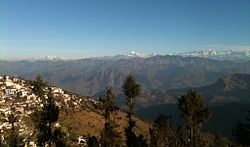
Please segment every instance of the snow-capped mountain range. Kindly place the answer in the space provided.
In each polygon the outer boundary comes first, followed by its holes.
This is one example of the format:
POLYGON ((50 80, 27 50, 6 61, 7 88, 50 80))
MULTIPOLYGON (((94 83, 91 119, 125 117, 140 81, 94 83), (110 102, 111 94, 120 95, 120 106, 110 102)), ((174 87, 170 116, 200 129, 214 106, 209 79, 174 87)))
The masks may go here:
POLYGON ((108 58, 111 59, 122 59, 139 58, 147 58, 159 55, 165 56, 164 55, 176 56, 191 57, 197 57, 214 59, 221 60, 250 60, 250 49, 238 50, 218 50, 204 49, 206 50, 187 52, 178 52, 163 54, 158 54, 154 53, 150 54, 140 53, 133 51, 129 53, 119 55, 111 57, 108 58))
POLYGON ((183 53, 179 52, 180 53, 173 53, 168 55, 178 55, 186 57, 197 57, 208 58, 222 60, 250 60, 250 49, 238 50, 218 50, 204 49, 206 50, 199 51, 187 52, 183 53))
MULTIPOLYGON (((206 50, 187 52, 176 52, 163 54, 159 54, 153 53, 149 54, 141 53, 133 51, 128 53, 116 55, 114 56, 95 57, 91 57, 90 59, 109 60, 132 59, 130 58, 148 58, 160 55, 162 56, 166 55, 173 56, 194 57, 208 58, 212 59, 221 60, 250 60, 250 49, 238 50, 218 50, 204 49, 206 50)), ((30 59, 31 60, 36 61, 34 60, 51 61, 70 60, 70 59, 65 58, 52 55, 47 55, 42 57, 30 59)))
POLYGON ((59 57, 54 55, 47 55, 43 57, 40 57, 40 60, 65 60, 67 59, 63 57, 59 57))
POLYGON ((34 61, 56 61, 65 60, 69 60, 67 59, 66 58, 53 55, 46 55, 44 56, 37 57, 25 59, 23 60, 34 61))

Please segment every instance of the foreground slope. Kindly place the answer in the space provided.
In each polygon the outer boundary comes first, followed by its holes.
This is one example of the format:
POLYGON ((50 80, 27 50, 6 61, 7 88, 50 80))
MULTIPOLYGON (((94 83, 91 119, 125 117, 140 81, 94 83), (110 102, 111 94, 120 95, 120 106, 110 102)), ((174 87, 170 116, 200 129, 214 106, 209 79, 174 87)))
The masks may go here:
MULTIPOLYGON (((11 124, 7 121, 8 116, 13 112, 18 119, 18 120, 15 124, 21 136, 29 140, 35 140, 36 135, 36 131, 33 122, 31 118, 34 111, 38 109, 42 109, 43 105, 43 100, 36 96, 32 91, 32 87, 29 81, 23 80, 19 78, 10 78, 7 76, 0 76, 0 130, 0 136, 5 136, 7 132, 11 129, 11 124)), ((59 120, 56 126, 61 126, 67 134, 69 139, 76 140, 78 136, 94 136, 100 137, 100 132, 104 125, 103 109, 103 105, 101 102, 89 99, 89 98, 78 95, 65 91, 60 88, 55 86, 51 86, 56 105, 60 107, 60 113, 59 120)), ((148 130, 150 125, 135 117, 137 125, 136 130, 137 134, 144 134, 147 138, 148 130)), ((118 129, 121 133, 127 125, 126 115, 127 114, 120 110, 117 112, 119 127, 118 129)))

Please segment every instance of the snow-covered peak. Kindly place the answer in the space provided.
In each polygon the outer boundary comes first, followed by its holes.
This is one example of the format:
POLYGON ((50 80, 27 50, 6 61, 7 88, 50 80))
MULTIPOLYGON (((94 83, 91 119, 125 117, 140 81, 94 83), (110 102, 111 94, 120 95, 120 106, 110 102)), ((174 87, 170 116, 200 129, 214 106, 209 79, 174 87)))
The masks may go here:
POLYGON ((135 57, 143 58, 147 58, 149 56, 143 53, 139 53, 134 51, 131 52, 127 53, 121 56, 135 57))
POLYGON ((205 50, 189 52, 173 53, 170 55, 178 55, 186 57, 198 57, 207 58, 223 60, 249 60, 250 58, 250 49, 244 49, 226 50, 217 50, 205 49, 205 50))
POLYGON ((140 53, 133 51, 128 53, 122 54, 121 54, 107 58, 110 59, 117 60, 121 59, 125 59, 138 58, 148 58, 149 56, 143 53, 140 53))
POLYGON ((120 54, 113 56, 95 57, 92 57, 92 59, 107 60, 116 60, 125 59, 140 58, 146 58, 154 56, 152 55, 148 55, 146 54, 133 51, 123 54, 120 54))
POLYGON ((45 56, 40 58, 40 60, 65 60, 65 58, 56 56, 54 55, 47 55, 45 56))
MULTIPOLYGON (((152 57, 160 55, 180 56, 187 57, 197 57, 214 59, 219 60, 240 60, 244 61, 246 60, 250 60, 250 49, 237 49, 231 50, 233 49, 227 50, 221 50, 203 49, 205 50, 186 52, 172 52, 165 54, 159 54, 153 53, 149 54, 141 53, 134 51, 129 52, 124 54, 121 54, 113 56, 95 57, 90 57, 91 59, 106 60, 115 60, 126 59, 141 58, 143 59, 152 57)), ((74 60, 72 59, 67 59, 65 58, 52 55, 47 55, 37 58, 27 59, 31 61, 38 61, 36 60, 45 61, 53 61, 70 60, 74 60)))
POLYGON ((34 58, 27 59, 25 60, 32 61, 55 61, 66 60, 66 58, 60 57, 53 55, 45 55, 47 56, 42 56, 34 58))

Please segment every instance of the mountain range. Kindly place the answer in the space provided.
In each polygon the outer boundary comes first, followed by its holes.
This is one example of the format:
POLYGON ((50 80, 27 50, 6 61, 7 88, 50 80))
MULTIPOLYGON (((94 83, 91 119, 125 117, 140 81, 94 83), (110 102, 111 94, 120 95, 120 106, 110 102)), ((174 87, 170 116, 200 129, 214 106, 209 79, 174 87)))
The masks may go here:
POLYGON ((231 74, 233 75, 228 75, 220 79, 216 82, 210 85, 199 87, 194 87, 179 89, 175 89, 167 90, 161 93, 160 95, 164 95, 169 98, 167 99, 173 99, 171 100, 176 101, 180 96, 184 94, 189 90, 194 90, 196 91, 210 104, 218 105, 235 102, 250 103, 250 74, 231 74))
POLYGON ((250 60, 250 49, 238 49, 232 50, 234 49, 228 50, 216 50, 206 49, 204 50, 199 51, 185 52, 180 52, 172 53, 172 55, 178 55, 186 57, 198 57, 214 59, 219 60, 230 60, 239 61, 246 60, 250 60))
MULTIPOLYGON (((68 94, 71 98, 70 105, 63 109, 60 118, 59 122, 68 128, 70 132, 76 132, 76 135, 80 135, 84 132, 78 132, 79 127, 83 127, 88 128, 89 133, 94 134, 96 130, 100 130, 102 122, 101 116, 94 110, 98 101, 93 101, 87 98, 97 99, 104 94, 107 86, 112 86, 116 92, 118 98, 117 102, 123 109, 124 99, 122 92, 122 84, 128 74, 134 75, 137 81, 142 86, 142 91, 140 95, 137 99, 137 114, 140 118, 153 121, 159 114, 165 114, 174 116, 173 118, 178 124, 183 125, 178 108, 177 99, 191 89, 196 90, 204 99, 209 105, 213 112, 213 116, 211 120, 204 129, 215 133, 221 131, 223 135, 230 137, 232 129, 240 121, 244 120, 246 113, 250 106, 250 61, 220 60, 196 57, 187 57, 176 55, 154 55, 150 57, 141 56, 136 53, 126 55, 127 58, 120 58, 125 55, 119 55, 116 59, 112 58, 94 58, 75 60, 66 60, 55 58, 52 60, 47 60, 0 61, 0 75, 20 76, 26 79, 34 79, 37 75, 41 75, 51 85, 56 85, 63 88, 67 97, 68 94), (72 106, 78 106, 73 104, 78 103, 79 107, 81 107, 80 99, 84 100, 89 103, 84 109, 71 109, 72 106), (89 123, 93 121, 98 128, 93 129, 89 123), (72 122, 76 122, 77 126, 72 126, 72 122), (82 97, 77 94, 87 96, 82 97), (98 120, 92 119, 98 117, 98 120)), ((11 98, 8 103, 4 102, 4 106, 8 107, 7 104, 11 104, 11 98)), ((147 126, 149 125, 140 120, 142 126, 147 126)), ((62 99, 56 99, 59 103, 63 103, 62 99)), ((120 114, 125 120, 125 113, 120 114)), ((27 102, 27 98, 22 101, 27 102)), ((30 92, 30 86, 27 86, 30 92)))
POLYGON ((106 86, 110 86, 114 88, 120 98, 117 103, 122 103, 122 83, 127 75, 131 74, 135 76, 138 82, 142 87, 142 91, 138 101, 139 105, 143 107, 165 103, 172 103, 176 101, 164 93, 168 90, 175 89, 192 88, 206 86, 214 83, 221 78, 227 75, 238 73, 241 74, 250 74, 250 61, 246 61, 242 62, 214 60, 205 58, 195 57, 169 56, 171 55, 158 55, 147 58, 134 58, 113 60, 101 59, 92 59, 94 58, 77 60, 58 60, 16 61, 0 61, 0 74, 4 75, 5 74, 13 76, 20 76, 29 79, 33 79, 38 75, 42 75, 51 85, 58 85, 64 89, 75 93, 96 98, 97 98, 104 93, 106 86))
MULTIPOLYGON (((145 120, 151 121, 155 120, 157 116, 161 114, 170 115, 176 123, 180 125, 184 125, 184 123, 180 116, 181 114, 176 103, 178 98, 179 98, 189 90, 192 89, 198 92, 208 104, 212 112, 212 118, 206 126, 205 125, 204 131, 209 131, 213 133, 217 133, 219 132, 228 137, 232 139, 232 129, 235 128, 238 122, 244 122, 248 112, 250 108, 250 74, 231 74, 233 75, 228 75, 220 79, 213 84, 207 86, 192 88, 177 89, 167 90, 160 94, 161 95, 173 100, 174 102, 171 104, 167 103, 160 103, 157 105, 138 109, 137 114, 140 117, 145 120)), ((164 100, 159 101, 165 101, 164 100)))
MULTIPOLYGON (((173 52, 162 54, 153 53, 149 54, 132 51, 124 54, 120 54, 112 56, 90 57, 89 59, 109 60, 132 59, 130 58, 148 58, 156 56, 163 56, 167 55, 172 56, 193 57, 198 57, 211 59, 220 60, 224 60, 241 61, 245 61, 250 60, 250 49, 239 49, 223 50, 219 50, 205 49, 203 50, 198 51, 180 52, 173 52)), ((39 58, 35 58, 27 59, 25 60, 34 61, 38 60, 43 61, 48 61, 67 60, 76 60, 63 57, 61 57, 53 55, 47 55, 45 56, 40 56, 39 58)))

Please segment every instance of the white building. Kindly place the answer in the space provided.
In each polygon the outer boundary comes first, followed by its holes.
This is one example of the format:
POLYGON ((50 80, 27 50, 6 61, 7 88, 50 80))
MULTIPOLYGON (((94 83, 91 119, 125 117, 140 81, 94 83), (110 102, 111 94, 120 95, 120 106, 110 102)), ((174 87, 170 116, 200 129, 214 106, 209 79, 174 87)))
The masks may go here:
POLYGON ((16 89, 10 88, 6 89, 5 90, 6 95, 12 95, 16 94, 16 89))
POLYGON ((84 137, 83 139, 83 136, 79 136, 78 139, 78 144, 87 145, 87 141, 84 137))
POLYGON ((8 86, 13 86, 14 84, 12 81, 8 80, 6 80, 5 85, 8 86))
POLYGON ((65 94, 64 93, 64 92, 61 88, 55 87, 51 87, 53 93, 65 94))
POLYGON ((9 76, 5 76, 6 81, 10 80, 9 79, 9 76))
POLYGON ((21 97, 24 97, 28 95, 28 92, 26 91, 21 91, 21 97))

